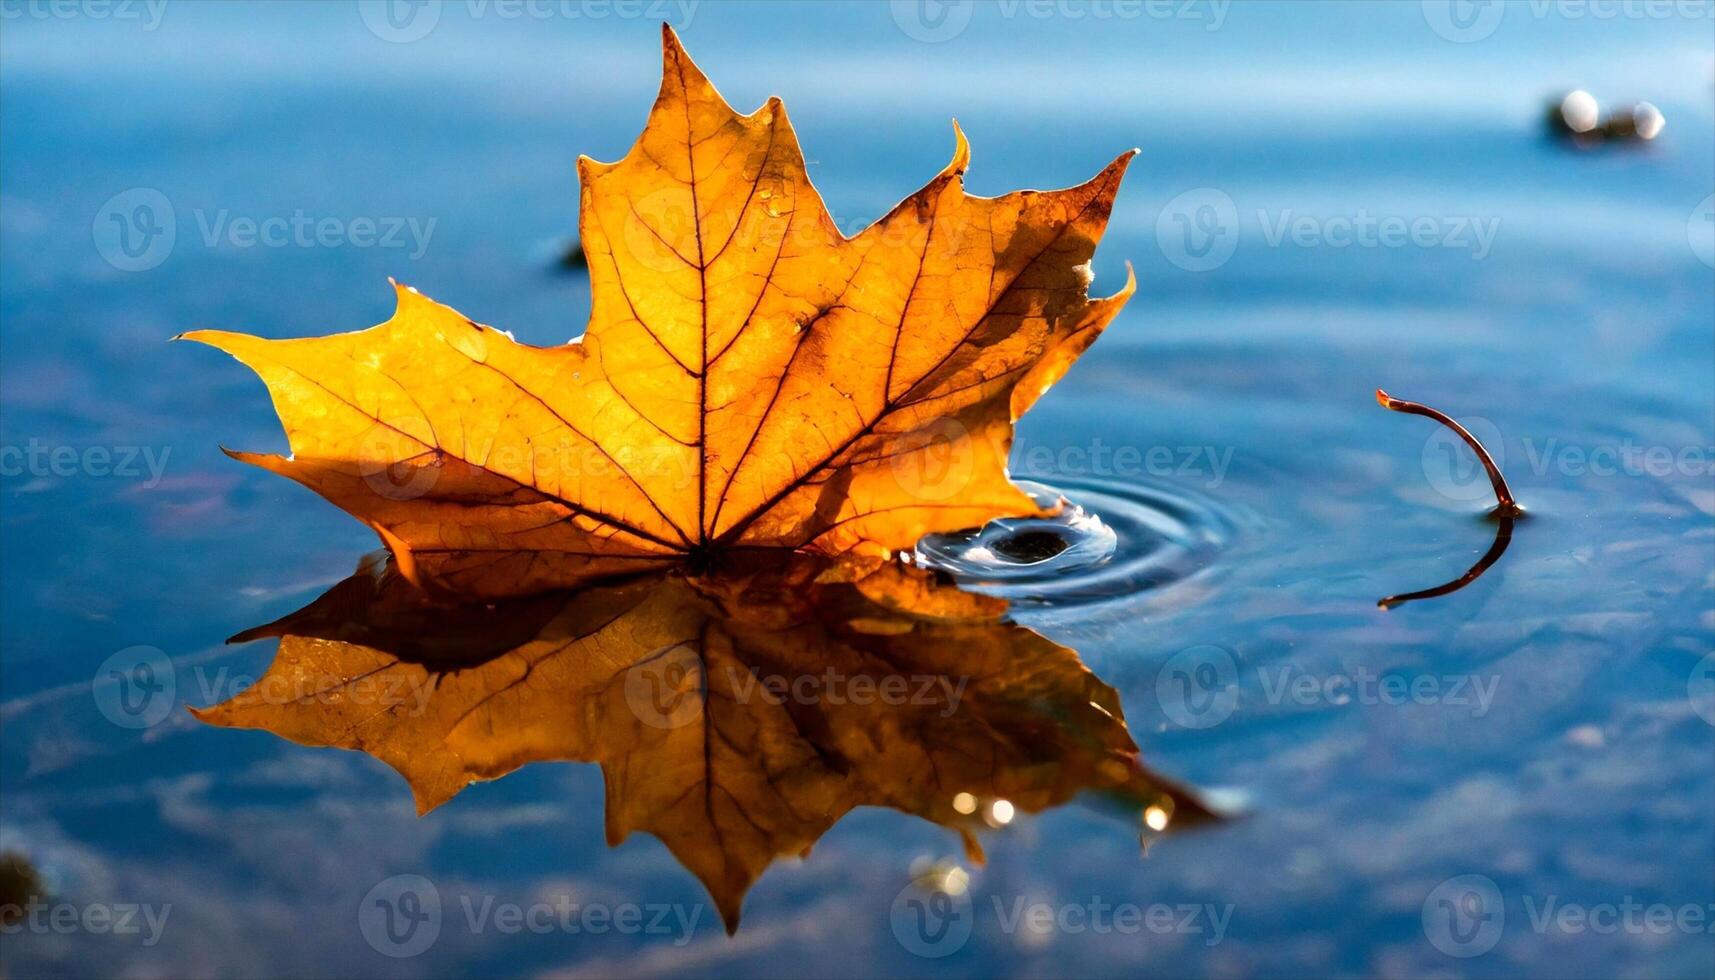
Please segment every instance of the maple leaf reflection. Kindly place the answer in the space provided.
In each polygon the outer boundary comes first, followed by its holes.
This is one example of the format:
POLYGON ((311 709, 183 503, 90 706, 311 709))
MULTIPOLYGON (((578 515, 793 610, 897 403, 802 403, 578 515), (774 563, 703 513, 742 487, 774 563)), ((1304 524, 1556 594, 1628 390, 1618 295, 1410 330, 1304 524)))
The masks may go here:
POLYGON ((358 572, 300 611, 232 639, 281 638, 278 654, 261 680, 229 701, 193 712, 211 725, 268 730, 298 743, 363 750, 404 775, 422 813, 446 802, 472 781, 497 778, 533 761, 597 761, 605 776, 607 840, 616 845, 636 829, 654 834, 705 884, 732 931, 745 893, 777 856, 802 856, 847 811, 864 804, 890 807, 959 831, 972 860, 982 860, 976 831, 1092 792, 1154 830, 1207 820, 1211 813, 1188 793, 1146 770, 1123 720, 1118 696, 1067 649, 1004 619, 1004 602, 963 592, 935 574, 888 561, 857 567, 803 555, 740 557, 711 573, 659 572, 593 587, 488 605, 442 606, 413 588, 381 552, 363 560, 358 572))

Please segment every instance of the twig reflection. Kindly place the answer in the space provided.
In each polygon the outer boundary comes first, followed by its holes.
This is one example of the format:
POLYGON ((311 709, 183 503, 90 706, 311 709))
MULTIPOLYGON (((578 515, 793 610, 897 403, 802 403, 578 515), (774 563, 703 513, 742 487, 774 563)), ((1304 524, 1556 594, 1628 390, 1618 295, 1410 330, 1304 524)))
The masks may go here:
POLYGON ((1515 518, 1501 514, 1497 519, 1496 537, 1487 552, 1462 575, 1451 581, 1432 588, 1385 597, 1377 601, 1380 608, 1389 609, 1407 602, 1446 595, 1463 588, 1478 578, 1500 559, 1510 544, 1515 518))

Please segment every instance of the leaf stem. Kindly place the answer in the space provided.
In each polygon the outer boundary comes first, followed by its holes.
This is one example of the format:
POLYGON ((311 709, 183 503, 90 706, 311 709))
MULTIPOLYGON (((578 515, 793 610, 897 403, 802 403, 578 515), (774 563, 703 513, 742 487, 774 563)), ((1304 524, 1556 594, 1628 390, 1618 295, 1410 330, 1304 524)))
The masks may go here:
POLYGON ((1489 477, 1498 503, 1492 515, 1504 518, 1514 518, 1522 516, 1524 512, 1512 494, 1502 474, 1489 453, 1467 429, 1447 415, 1426 405, 1394 398, 1379 387, 1376 391, 1376 400, 1382 407, 1395 411, 1428 417, 1450 428, 1468 444, 1484 467, 1489 477))

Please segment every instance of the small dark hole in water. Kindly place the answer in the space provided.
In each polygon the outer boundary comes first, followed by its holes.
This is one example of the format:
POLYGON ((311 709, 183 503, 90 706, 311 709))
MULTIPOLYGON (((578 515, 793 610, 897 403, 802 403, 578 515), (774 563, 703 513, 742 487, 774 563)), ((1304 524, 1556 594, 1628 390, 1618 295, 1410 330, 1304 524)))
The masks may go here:
POLYGON ((1063 551, 1070 545, 1061 534, 1049 531, 1026 531, 999 539, 988 545, 991 551, 1007 559, 1022 563, 1033 563, 1048 560, 1063 551))

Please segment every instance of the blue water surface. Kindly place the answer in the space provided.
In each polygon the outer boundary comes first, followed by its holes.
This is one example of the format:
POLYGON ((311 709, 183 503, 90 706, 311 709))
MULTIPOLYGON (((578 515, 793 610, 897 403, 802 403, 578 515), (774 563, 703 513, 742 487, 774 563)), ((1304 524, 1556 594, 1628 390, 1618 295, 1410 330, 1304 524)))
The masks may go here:
POLYGON ((0 971, 17 976, 685 975, 1710 977, 1715 965, 1715 224, 1715 12, 1709 4, 857 3, 32 4, 5 0, 0 28, 0 676, 0 849, 26 856, 61 904, 171 907, 159 935, 28 928, 0 940, 0 971), (655 92, 663 19, 736 107, 784 97, 816 183, 842 229, 858 230, 945 166, 956 116, 973 145, 973 193, 1076 184, 1130 146, 1140 147, 1093 265, 1097 293, 1119 286, 1131 261, 1140 289, 1108 333, 1019 426, 1015 473, 1065 490, 1177 499, 1215 531, 1206 555, 1153 587, 1087 604, 1020 607, 1019 619, 1069 647, 1120 693, 1133 736, 1153 768, 1241 804, 1237 820, 1140 846, 1137 826, 1079 805, 1018 819, 987 838, 987 864, 968 867, 972 933, 932 959, 900 936, 895 901, 927 860, 964 861, 948 831, 880 808, 850 814, 804 859, 777 864, 751 892, 740 931, 727 937, 698 883, 651 837, 605 847, 600 772, 590 765, 533 765, 418 818, 403 780, 371 757, 201 726, 179 707, 220 701, 270 662, 271 643, 224 647, 224 637, 297 608, 349 573, 374 536, 300 487, 226 459, 219 446, 282 452, 286 443, 259 382, 239 364, 169 337, 205 326, 286 338, 364 328, 392 312, 390 275, 530 343, 558 343, 583 332, 589 284, 556 262, 577 228, 576 157, 613 160, 631 145, 655 92), (1456 578, 1492 545, 1482 472, 1431 422, 1378 409, 1375 387, 1454 413, 1494 448, 1529 515, 1496 566, 1460 592, 1383 611, 1376 600, 1456 578), (574 900, 702 909, 688 933, 471 928, 462 901, 524 904, 574 900), (364 938, 359 906, 376 883, 404 873, 434 881, 446 911, 433 949, 402 958, 364 938), (1648 99, 1668 120, 1653 143, 1580 148, 1550 139, 1541 122, 1547 100, 1577 86, 1611 106, 1648 99), (173 710, 148 728, 113 724, 105 661, 140 645, 172 659, 173 710), (336 241, 248 243, 235 220, 334 219, 336 241), (1174 928, 1098 928, 1125 905, 1174 909, 1174 928), (1216 700, 1183 697, 1186 664, 1224 671, 1216 700), (1019 902, 1080 911, 1036 930, 1009 918, 1019 902))

